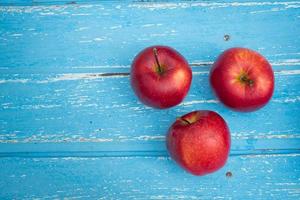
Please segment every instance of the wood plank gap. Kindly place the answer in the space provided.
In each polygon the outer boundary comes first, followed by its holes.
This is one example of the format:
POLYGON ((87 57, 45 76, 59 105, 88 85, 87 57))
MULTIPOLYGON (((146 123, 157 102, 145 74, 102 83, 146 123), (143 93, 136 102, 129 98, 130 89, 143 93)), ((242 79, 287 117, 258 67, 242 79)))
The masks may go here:
MULTIPOLYGON (((11 157, 34 158, 39 158, 68 157, 170 157, 166 151, 72 151, 74 152, 68 151, 63 151, 59 152, 0 152, 0 158, 11 157)), ((257 150, 244 151, 246 150, 240 151, 231 151, 230 156, 238 156, 261 155, 269 155, 296 154, 300 154, 300 149, 255 149, 257 150)))

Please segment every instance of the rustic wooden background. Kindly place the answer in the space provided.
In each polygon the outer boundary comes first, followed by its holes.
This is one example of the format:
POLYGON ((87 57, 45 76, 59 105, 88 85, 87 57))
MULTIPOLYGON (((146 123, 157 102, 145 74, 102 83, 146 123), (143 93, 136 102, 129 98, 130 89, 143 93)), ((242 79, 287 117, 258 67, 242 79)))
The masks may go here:
POLYGON ((177 199, 286 199, 300 199, 300 1, 273 0, 263 1, 254 0, 180 1, 167 1, 153 2, 131 1, 5 0, 0 0, 0 199, 177 199), (232 134, 232 149, 227 165, 216 173, 202 177, 193 176, 180 169, 168 156, 165 146, 165 133, 176 117, 197 109, 210 109, 218 112, 227 120, 232 134), (218 102, 209 87, 208 73, 212 63, 223 50, 236 46, 248 47, 258 51, 267 57, 274 68, 276 83, 274 96, 268 105, 259 111, 251 113, 239 113, 230 111, 218 102), (155 43, 172 46, 184 55, 192 66, 193 80, 190 92, 182 104, 167 110, 155 110, 140 104, 130 88, 128 75, 133 58, 142 49, 155 43))

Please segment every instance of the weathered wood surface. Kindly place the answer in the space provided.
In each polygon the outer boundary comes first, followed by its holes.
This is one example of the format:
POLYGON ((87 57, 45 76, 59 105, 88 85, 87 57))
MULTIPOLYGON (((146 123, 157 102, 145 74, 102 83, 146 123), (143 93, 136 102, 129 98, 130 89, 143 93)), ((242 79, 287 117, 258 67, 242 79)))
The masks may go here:
POLYGON ((0 184, 1 188, 0 192, 0 196, 10 199, 23 197, 25 199, 99 199, 108 200, 139 199, 176 200, 180 199, 193 200, 232 199, 283 199, 292 200, 299 199, 300 191, 300 171, 299 166, 300 158, 299 154, 278 155, 235 156, 231 157, 227 165, 221 170, 211 175, 202 177, 197 177, 186 173, 176 166, 173 161, 166 157, 110 157, 88 158, 73 157, 57 158, 4 158, 0 159, 1 170, 0 173, 1 179, 0 184))
POLYGON ((278 199, 282 198, 293 199, 300 198, 299 156, 300 142, 300 1, 206 1, 178 2, 86 1, 26 1, 22 0, 6 1, 0 0, 0 157, 0 199, 23 198, 75 198, 132 199, 230 199, 278 199), (196 109, 210 109, 219 112, 228 122, 232 135, 231 159, 223 170, 207 177, 193 177, 181 171, 167 156, 164 140, 167 129, 177 116, 196 109), (232 46, 243 46, 257 50, 269 59, 275 72, 276 83, 274 96, 267 106, 256 112, 243 114, 230 111, 216 100, 208 84, 208 74, 211 64, 222 51, 232 46), (193 80, 192 87, 187 97, 181 105, 167 110, 155 110, 140 104, 130 88, 129 79, 130 63, 138 51, 152 44, 161 44, 173 46, 187 58, 193 69, 193 80), (232 171, 233 177, 229 179, 224 176, 227 170, 232 171), (226 34, 231 38, 227 41, 223 40, 226 34))

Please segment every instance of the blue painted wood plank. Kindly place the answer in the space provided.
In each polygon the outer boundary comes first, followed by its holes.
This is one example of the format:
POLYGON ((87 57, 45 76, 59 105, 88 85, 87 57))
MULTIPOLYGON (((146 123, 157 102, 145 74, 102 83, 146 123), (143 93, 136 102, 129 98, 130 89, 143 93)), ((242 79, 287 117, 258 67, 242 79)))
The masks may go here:
MULTIPOLYGON (((216 100, 209 87, 208 80, 208 67, 195 67, 192 87, 187 97, 181 105, 168 110, 156 110, 145 106, 138 102, 130 87, 128 76, 107 77, 95 76, 79 73, 57 75, 34 74, 6 75, 15 78, 15 82, 6 80, 0 86, 0 109, 1 113, 0 136, 1 143, 23 143, 68 142, 95 142, 105 146, 110 144, 118 149, 118 145, 114 146, 113 143, 121 142, 119 149, 130 151, 132 146, 138 151, 146 151, 141 144, 127 145, 126 142, 137 143, 149 143, 152 152, 157 148, 161 151, 165 151, 164 142, 164 137, 170 124, 179 116, 187 112, 198 109, 210 109, 219 112, 227 121, 231 129, 233 142, 233 151, 264 149, 299 149, 300 131, 299 115, 300 111, 300 95, 298 90, 300 82, 299 70, 285 70, 286 66, 275 68, 276 87, 273 99, 265 108, 253 113, 239 113, 233 112, 224 107, 216 100)), ((12 152, 16 145, 11 145, 12 152)), ((8 148, 4 151, 8 153, 8 148)), ((31 150, 27 147, 27 151, 31 150)))
POLYGON ((112 199, 116 200, 139 199, 184 199, 188 200, 195 199, 209 200, 214 199, 263 199, 281 199, 294 200, 300 198, 300 154, 279 155, 273 154, 269 155, 235 156, 230 158, 227 165, 219 171, 213 174, 202 177, 197 177, 186 173, 167 157, 139 157, 77 158, 0 158, 0 165, 1 169, 0 174, 0 199, 61 199, 65 198, 72 199, 112 199), (232 172, 230 176, 227 172, 232 172))
POLYGON ((0 0, 0 5, 27 5, 23 6, 0 6, 0 178, 0 199, 53 199, 57 198, 100 199, 300 199, 300 193, 300 113, 300 36, 300 1, 217 1, 211 2, 203 1, 183 2, 77 1, 67 5, 71 1, 51 0, 28 1, 24 0, 0 0), (194 177, 182 171, 167 156, 164 141, 166 130, 176 117, 195 109, 212 109, 222 114, 229 124, 232 132, 232 148, 228 164, 215 174, 203 177, 194 177), (257 112, 244 114, 232 112, 222 106, 215 98, 208 86, 208 73, 211 63, 221 51, 232 46, 245 46, 259 51, 271 61, 276 74, 276 87, 274 96, 269 105, 257 112), (194 78, 192 88, 188 96, 180 106, 164 111, 154 110, 140 104, 130 89, 128 76, 129 66, 135 54, 144 47, 158 43, 172 46, 179 50, 193 66, 194 78), (230 35, 230 41, 224 41, 224 34, 230 35), (230 171, 231 177, 224 175, 230 171))
POLYGON ((179 50, 190 62, 201 61, 212 61, 223 50, 233 46, 244 46, 258 50, 271 60, 286 59, 295 59, 299 61, 300 3, 293 1, 271 2, 264 3, 258 2, 222 3, 218 4, 206 2, 201 2, 172 3, 168 2, 158 3, 152 3, 108 1, 100 2, 98 4, 86 5, 20 6, 12 7, 1 6, 0 11, 0 67, 10 67, 19 69, 23 67, 42 68, 50 66, 54 69, 72 66, 119 65, 129 65, 137 52, 147 46, 155 44, 163 44, 172 46, 179 50), (228 34, 232 37, 228 42, 224 41, 224 34, 228 34))

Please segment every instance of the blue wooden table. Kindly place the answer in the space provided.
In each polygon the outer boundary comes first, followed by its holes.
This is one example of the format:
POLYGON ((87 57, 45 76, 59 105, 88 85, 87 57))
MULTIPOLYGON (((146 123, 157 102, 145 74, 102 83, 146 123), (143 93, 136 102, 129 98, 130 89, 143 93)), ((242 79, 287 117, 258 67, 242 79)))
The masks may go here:
POLYGON ((4 0, 0 0, 0 199, 148 199, 252 199, 300 199, 300 2, 284 0, 184 1, 147 2, 135 1, 4 0), (232 134, 232 146, 229 160, 225 167, 215 173, 202 177, 193 176, 183 171, 168 156, 165 145, 165 133, 175 118, 196 109, 207 109, 216 111, 222 115, 228 123, 232 134), (275 73, 276 84, 273 98, 267 106, 257 112, 241 113, 230 111, 218 102, 209 87, 208 73, 212 63, 223 50, 235 46, 249 47, 260 52, 270 61, 275 73), (182 104, 167 110, 157 110, 144 106, 138 101, 130 87, 128 75, 133 58, 141 49, 154 44, 171 45, 186 57, 193 69, 193 80, 190 92, 182 104))

